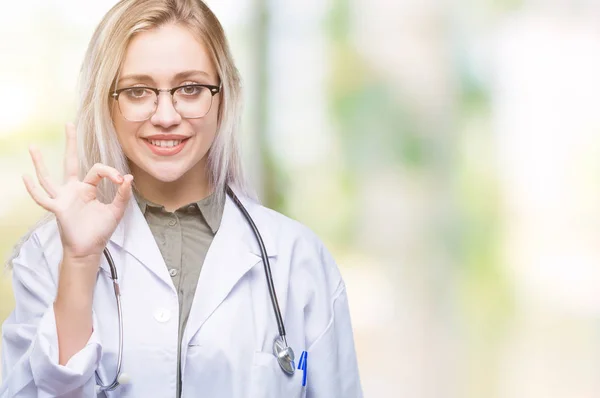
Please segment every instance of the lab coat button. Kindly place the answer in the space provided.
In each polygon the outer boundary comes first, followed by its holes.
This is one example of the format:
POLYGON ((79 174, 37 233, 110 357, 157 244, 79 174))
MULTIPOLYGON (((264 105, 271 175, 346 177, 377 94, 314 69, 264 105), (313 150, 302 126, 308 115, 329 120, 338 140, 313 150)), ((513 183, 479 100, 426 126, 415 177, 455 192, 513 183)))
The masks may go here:
POLYGON ((178 273, 177 269, 172 268, 172 269, 169 270, 169 272, 170 276, 175 277, 178 273))
POLYGON ((159 308, 155 311, 154 316, 157 321, 161 323, 164 323, 169 321, 171 317, 169 309, 159 308))

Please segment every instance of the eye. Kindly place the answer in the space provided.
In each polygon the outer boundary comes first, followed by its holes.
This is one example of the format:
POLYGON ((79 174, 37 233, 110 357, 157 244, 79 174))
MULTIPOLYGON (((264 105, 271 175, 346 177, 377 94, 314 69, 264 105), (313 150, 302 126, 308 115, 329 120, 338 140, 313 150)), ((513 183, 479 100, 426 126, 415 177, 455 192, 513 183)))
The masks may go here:
POLYGON ((153 92, 147 88, 143 88, 133 87, 134 88, 129 88, 125 90, 124 91, 126 95, 129 99, 141 99, 149 96, 153 94, 153 92))
POLYGON ((178 92, 186 96, 193 96, 197 95, 201 92, 202 88, 201 86, 195 85, 186 85, 179 88, 178 92))

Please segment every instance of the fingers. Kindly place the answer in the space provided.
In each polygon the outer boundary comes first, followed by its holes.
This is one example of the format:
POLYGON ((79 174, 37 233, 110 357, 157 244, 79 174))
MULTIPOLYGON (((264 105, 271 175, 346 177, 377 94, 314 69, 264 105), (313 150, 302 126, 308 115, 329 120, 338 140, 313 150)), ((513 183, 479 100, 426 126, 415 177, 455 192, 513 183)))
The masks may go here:
POLYGON ((39 189, 30 176, 24 174, 23 179, 24 183, 28 192, 34 201, 40 206, 46 210, 52 212, 52 200, 39 189))
POLYGON ((56 197, 56 188, 52 182, 51 182, 49 174, 41 155, 40 151, 36 147, 30 146, 29 150, 36 172, 37 177, 39 182, 43 188, 48 194, 52 198, 56 197))
POLYGON ((118 170, 109 166, 103 164, 97 163, 92 167, 84 178, 83 182, 90 184, 96 187, 102 179, 107 178, 117 184, 121 184, 123 182, 123 178, 120 174, 118 170))
POLYGON ((79 164, 77 153, 77 143, 76 128, 71 122, 66 125, 66 140, 65 163, 65 180, 72 180, 78 178, 79 164))
POLYGON ((118 214, 121 215, 123 214, 129 202, 132 192, 131 187, 133 178, 134 177, 130 174, 124 176, 123 181, 118 190, 112 203, 112 205, 118 214))

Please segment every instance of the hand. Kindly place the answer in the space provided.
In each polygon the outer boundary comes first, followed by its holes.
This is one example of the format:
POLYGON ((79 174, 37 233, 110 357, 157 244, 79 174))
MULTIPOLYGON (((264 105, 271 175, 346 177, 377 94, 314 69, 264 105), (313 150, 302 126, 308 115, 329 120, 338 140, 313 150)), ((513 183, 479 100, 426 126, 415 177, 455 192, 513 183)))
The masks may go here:
POLYGON ((76 133, 74 124, 66 124, 65 183, 59 186, 50 181, 48 173, 38 149, 30 147, 29 151, 33 161, 38 180, 45 193, 35 184, 30 176, 24 175, 23 180, 28 192, 35 202, 43 208, 55 214, 63 247, 63 257, 67 256, 72 259, 82 259, 100 256, 108 241, 122 218, 131 196, 131 184, 134 176, 129 175, 123 176, 114 168, 101 164, 95 164, 88 172, 83 181, 79 181, 78 176, 79 164, 77 154, 76 133), (107 178, 114 183, 120 185, 117 193, 112 203, 105 204, 97 200, 97 186, 103 178, 107 178))

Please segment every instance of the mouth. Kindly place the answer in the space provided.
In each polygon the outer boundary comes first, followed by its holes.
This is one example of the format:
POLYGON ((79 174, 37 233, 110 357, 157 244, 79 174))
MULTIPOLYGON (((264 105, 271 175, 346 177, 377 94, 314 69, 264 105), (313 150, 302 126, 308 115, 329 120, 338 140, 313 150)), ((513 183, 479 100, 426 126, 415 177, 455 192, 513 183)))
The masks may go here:
POLYGON ((183 139, 176 139, 169 140, 159 139, 142 139, 153 153, 160 156, 171 156, 181 152, 191 137, 183 139))

